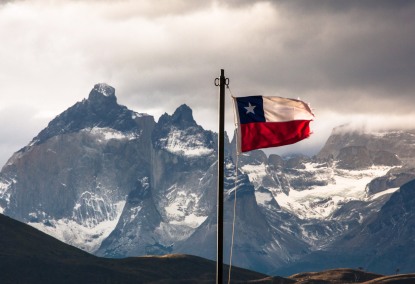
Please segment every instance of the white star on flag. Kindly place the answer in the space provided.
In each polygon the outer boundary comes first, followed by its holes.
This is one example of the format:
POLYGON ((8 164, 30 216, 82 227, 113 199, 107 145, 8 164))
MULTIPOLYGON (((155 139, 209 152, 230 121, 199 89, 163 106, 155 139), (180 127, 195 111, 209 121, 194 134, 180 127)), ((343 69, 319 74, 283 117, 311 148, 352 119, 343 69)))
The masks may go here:
POLYGON ((251 104, 250 102, 248 107, 243 107, 247 110, 246 114, 251 113, 255 115, 254 110, 255 106, 256 107, 255 105, 251 105, 251 104))

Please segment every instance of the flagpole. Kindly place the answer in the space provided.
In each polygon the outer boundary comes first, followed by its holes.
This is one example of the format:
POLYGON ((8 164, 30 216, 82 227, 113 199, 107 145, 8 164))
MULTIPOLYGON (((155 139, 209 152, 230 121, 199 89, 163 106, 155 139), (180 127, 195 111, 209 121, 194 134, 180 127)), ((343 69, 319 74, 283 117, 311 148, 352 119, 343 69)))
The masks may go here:
POLYGON ((223 202, 224 198, 224 140, 225 102, 225 86, 227 83, 227 79, 224 74, 224 69, 221 69, 221 74, 220 78, 215 78, 215 85, 220 87, 219 108, 219 122, 218 145, 218 179, 217 202, 217 250, 216 273, 216 284, 222 284, 223 282, 223 230, 224 210, 224 206, 223 202))

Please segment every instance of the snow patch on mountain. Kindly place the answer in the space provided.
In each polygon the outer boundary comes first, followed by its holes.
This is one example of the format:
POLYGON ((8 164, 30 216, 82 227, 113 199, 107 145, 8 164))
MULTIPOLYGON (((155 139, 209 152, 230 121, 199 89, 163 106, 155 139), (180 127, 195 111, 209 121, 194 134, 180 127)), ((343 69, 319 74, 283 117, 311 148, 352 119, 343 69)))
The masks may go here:
POLYGON ((170 222, 171 224, 182 225, 186 225, 190 227, 195 229, 200 226, 200 224, 204 222, 207 218, 209 216, 198 216, 192 213, 193 214, 186 215, 182 221, 178 221, 174 220, 170 222))
POLYGON ((91 128, 87 128, 82 130, 82 132, 86 132, 93 135, 97 138, 97 141, 102 143, 111 140, 131 140, 138 139, 140 135, 136 132, 124 132, 116 130, 111 128, 106 128, 95 127, 91 128))
POLYGON ((133 207, 129 209, 130 213, 130 222, 137 218, 139 214, 142 209, 142 206, 135 206, 137 207, 133 207))
MULTIPOLYGON (((68 244, 72 245, 88 252, 93 253, 99 248, 103 240, 106 239, 116 226, 118 222, 125 204, 125 201, 121 201, 113 205, 117 210, 117 214, 115 218, 111 220, 106 220, 99 223, 93 227, 84 226, 72 220, 66 218, 57 220, 50 220, 41 223, 37 222, 29 222, 28 224, 68 244)), ((38 215, 39 212, 33 214, 38 215)))
MULTIPOLYGON (((333 181, 325 186, 314 186, 306 190, 299 191, 294 189, 290 190, 288 196, 284 193, 277 193, 275 199, 281 207, 295 214, 300 218, 305 220, 310 219, 330 219, 332 214, 340 207, 344 204, 351 201, 367 201, 381 196, 376 196, 368 197, 366 191, 366 185, 375 178, 385 175, 392 167, 382 166, 373 166, 369 168, 361 170, 346 170, 334 169, 333 181)), ((306 167, 307 171, 320 170, 315 168, 316 164, 309 163, 306 167)))
POLYGON ((143 113, 133 112, 131 118, 134 119, 144 117, 148 117, 149 115, 145 113, 143 113))
POLYGON ((12 183, 12 181, 1 180, 0 178, 0 201, 2 201, 0 204, 0 214, 2 214, 10 202, 10 197, 11 193, 7 191, 12 183), (5 204, 2 204, 3 203, 5 204), (3 205, 5 206, 2 206, 3 205))
POLYGON ((94 90, 95 90, 103 95, 107 97, 112 96, 114 95, 115 89, 109 85, 105 83, 99 83, 94 86, 94 90))
POLYGON ((164 146, 163 148, 169 152, 174 154, 183 156, 188 157, 193 157, 206 156, 212 154, 214 150, 210 148, 207 148, 204 139, 203 133, 199 133, 190 135, 185 131, 177 129, 173 129, 168 135, 167 137, 160 138, 160 144, 164 146))
POLYGON ((262 163, 258 165, 256 165, 248 164, 241 167, 242 172, 248 175, 250 181, 255 184, 261 181, 263 180, 261 179, 267 175, 267 171, 266 170, 267 166, 263 163, 262 163))
POLYGON ((196 194, 192 193, 189 194, 189 191, 183 190, 176 191, 176 190, 169 189, 170 192, 167 195, 168 204, 164 208, 168 219, 170 224, 179 225, 185 225, 192 228, 197 228, 200 224, 204 222, 208 216, 199 216, 194 213, 194 206, 199 203, 199 198, 196 194))
POLYGON ((264 192, 256 191, 255 194, 256 200, 258 204, 265 205, 267 203, 272 201, 273 197, 274 196, 270 193, 272 192, 264 192))
POLYGON ((87 191, 84 191, 81 195, 75 205, 73 210, 73 214, 72 218, 77 222, 85 227, 92 228, 104 221, 110 221, 116 219, 118 214, 118 208, 117 204, 113 204, 107 196, 87 191))
POLYGON ((155 232, 159 238, 160 242, 165 243, 172 243, 185 240, 190 237, 193 232, 194 234, 195 228, 189 227, 189 226, 176 223, 174 224, 165 222, 161 222, 159 226, 155 229, 155 232))
POLYGON ((7 182, 3 180, 0 180, 0 196, 4 196, 2 195, 5 194, 7 191, 11 183, 12 182, 7 182))

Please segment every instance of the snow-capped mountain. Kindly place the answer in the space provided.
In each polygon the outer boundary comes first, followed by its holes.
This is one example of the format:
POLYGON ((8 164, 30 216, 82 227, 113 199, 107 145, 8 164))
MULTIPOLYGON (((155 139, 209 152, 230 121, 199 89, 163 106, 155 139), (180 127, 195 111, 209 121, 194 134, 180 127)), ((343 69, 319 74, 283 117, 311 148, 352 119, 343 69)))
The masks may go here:
POLYGON ((89 251, 97 249, 103 239, 113 230, 117 223, 129 193, 133 190, 137 180, 150 176, 148 164, 150 160, 151 146, 151 132, 155 123, 153 117, 137 113, 117 104, 113 88, 103 84, 97 84, 90 93, 88 99, 79 102, 58 116, 25 147, 13 155, 2 169, 3 206, 4 214, 25 222, 49 233, 68 243, 89 251))
MULTIPOLYGON (((217 172, 217 135, 197 124, 189 107, 183 104, 171 115, 164 113, 156 123, 152 116, 136 112, 118 104, 114 88, 105 84, 97 84, 91 91, 88 98, 76 104, 58 116, 27 145, 10 158, 0 173, 0 212, 29 224, 65 242, 101 256, 114 257, 176 253, 188 253, 212 259, 216 258, 216 194, 217 172)), ((234 204, 236 195, 235 235, 233 257, 234 265, 268 273, 300 263, 321 253, 334 253, 342 244, 358 249, 358 245, 363 244, 367 247, 378 245, 375 238, 365 241, 350 241, 352 232, 357 236, 376 220, 382 220, 385 209, 400 194, 399 187, 415 178, 415 131, 389 131, 374 133, 348 131, 344 126, 335 129, 320 153, 314 157, 299 155, 290 157, 268 156, 257 150, 239 156, 235 155, 235 141, 226 142, 225 221, 225 262, 229 258, 234 204)), ((397 237, 394 247, 407 243, 408 234, 402 234, 402 240, 397 237)), ((400 219, 393 219, 402 226, 400 219)))

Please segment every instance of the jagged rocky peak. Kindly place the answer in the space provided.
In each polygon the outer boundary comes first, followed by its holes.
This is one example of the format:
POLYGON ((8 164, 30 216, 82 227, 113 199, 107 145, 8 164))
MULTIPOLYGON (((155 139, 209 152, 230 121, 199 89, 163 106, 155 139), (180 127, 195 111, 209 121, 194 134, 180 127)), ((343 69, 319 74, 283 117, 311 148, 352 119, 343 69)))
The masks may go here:
POLYGON ((305 163, 310 161, 310 159, 308 156, 301 154, 298 154, 288 157, 287 158, 284 162, 285 167, 289 169, 305 169, 305 163))
POLYGON ((192 109, 188 106, 186 104, 182 104, 184 105, 179 106, 176 110, 171 116, 166 113, 161 116, 159 120, 159 123, 164 124, 170 124, 176 126, 180 128, 185 128, 193 126, 197 126, 197 124, 193 117, 192 109))
POLYGON ((105 83, 99 83, 93 86, 95 87, 92 89, 103 95, 106 97, 115 97, 115 88, 105 83))
POLYGON ((193 118, 192 111, 189 106, 183 104, 171 115, 166 113, 161 116, 152 133, 152 141, 155 149, 163 149, 175 155, 196 158, 209 156, 215 153, 215 136, 213 132, 208 130, 204 130, 202 126, 198 125, 193 118))
POLYGON ((116 103, 117 99, 115 95, 115 88, 105 83, 99 83, 95 85, 94 86, 94 87, 89 94, 88 100, 91 101, 100 103, 105 102, 111 102, 116 103))
POLYGON ((178 107, 172 116, 173 121, 184 122, 184 121, 189 122, 194 122, 194 120, 191 108, 185 104, 182 104, 182 105, 178 107))
POLYGON ((242 153, 239 157, 239 161, 238 159, 239 166, 244 167, 242 166, 250 164, 252 165, 256 165, 267 164, 268 160, 266 154, 261 150, 255 150, 247 153, 242 153))
POLYGON ((89 98, 76 103, 56 117, 48 124, 47 128, 43 129, 32 141, 29 145, 35 145, 40 144, 52 137, 64 134, 77 132, 84 129, 103 128, 108 128, 119 131, 128 132, 136 131, 138 128, 142 127, 136 117, 144 116, 130 110, 126 107, 117 103, 117 99, 115 95, 115 89, 107 84, 103 83, 95 84, 89 94, 89 98))
POLYGON ((284 161, 282 157, 278 155, 274 154, 270 154, 268 158, 268 165, 272 167, 274 170, 279 169, 281 169, 284 165, 284 161))

